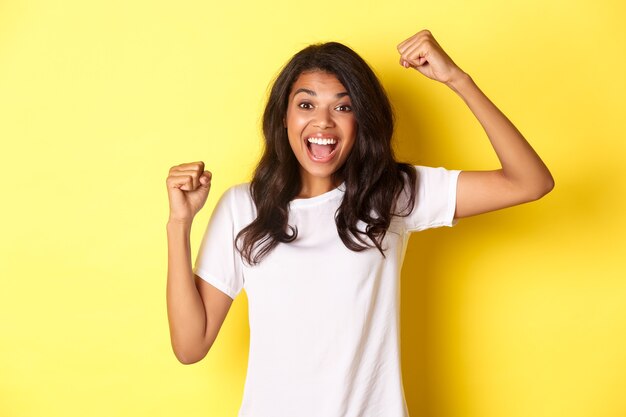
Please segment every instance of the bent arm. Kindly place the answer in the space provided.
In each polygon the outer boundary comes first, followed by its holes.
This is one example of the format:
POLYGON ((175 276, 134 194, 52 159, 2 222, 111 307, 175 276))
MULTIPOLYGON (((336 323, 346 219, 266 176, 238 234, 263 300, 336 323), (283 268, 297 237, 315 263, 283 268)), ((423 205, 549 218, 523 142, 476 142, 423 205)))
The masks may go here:
POLYGON ((501 164, 501 169, 490 171, 463 171, 459 176, 457 188, 457 202, 455 218, 461 218, 516 205, 539 199, 554 188, 554 179, 546 166, 524 137, 508 119, 477 86, 468 74, 461 72, 446 84, 463 99, 483 127, 501 164))
POLYGON ((406 68, 413 68, 427 77, 446 84, 464 100, 485 130, 501 164, 501 169, 490 171, 463 171, 458 178, 456 211, 455 218, 466 217, 511 206, 538 199, 553 188, 554 181, 548 169, 522 135, 506 117, 483 93, 468 74, 461 70, 445 52, 429 30, 421 30, 398 45, 401 65, 406 68))
POLYGON ((195 363, 205 357, 215 340, 232 302, 231 298, 193 274, 191 263, 190 237, 191 223, 183 222, 168 222, 167 227, 168 249, 167 302, 168 318, 172 348, 177 358, 181 363, 188 364, 195 363))

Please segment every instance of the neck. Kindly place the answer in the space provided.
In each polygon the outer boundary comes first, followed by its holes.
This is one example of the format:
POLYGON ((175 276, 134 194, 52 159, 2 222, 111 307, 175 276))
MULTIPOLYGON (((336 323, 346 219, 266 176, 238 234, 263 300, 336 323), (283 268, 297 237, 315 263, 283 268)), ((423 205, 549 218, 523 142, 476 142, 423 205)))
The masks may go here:
POLYGON ((299 193, 295 198, 312 198, 330 191, 336 188, 342 181, 335 180, 331 177, 327 177, 323 178, 308 176, 302 176, 301 181, 302 185, 299 193))

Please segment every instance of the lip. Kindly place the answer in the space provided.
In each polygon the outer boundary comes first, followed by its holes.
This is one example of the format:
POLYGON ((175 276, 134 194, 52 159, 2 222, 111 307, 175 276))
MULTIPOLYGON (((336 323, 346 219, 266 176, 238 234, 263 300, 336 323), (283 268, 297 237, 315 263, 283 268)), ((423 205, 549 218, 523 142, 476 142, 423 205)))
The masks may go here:
POLYGON ((339 147, 341 141, 338 136, 331 134, 316 133, 318 134, 314 134, 306 135, 303 140, 305 149, 310 160, 316 163, 326 163, 332 160, 337 155, 337 151, 339 147), (309 148, 308 143, 308 138, 312 138, 323 139, 335 139, 337 142, 334 148, 330 154, 326 157, 322 158, 317 158, 313 156, 309 148))

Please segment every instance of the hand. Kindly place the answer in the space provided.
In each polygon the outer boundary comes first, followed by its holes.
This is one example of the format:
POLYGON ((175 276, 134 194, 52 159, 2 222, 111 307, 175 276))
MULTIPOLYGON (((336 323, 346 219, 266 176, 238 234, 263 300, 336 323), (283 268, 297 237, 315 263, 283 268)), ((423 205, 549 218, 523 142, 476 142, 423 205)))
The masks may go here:
POLYGON ((414 68, 427 77, 434 80, 447 84, 451 84, 465 74, 452 60, 445 52, 433 37, 430 31, 426 30, 422 30, 399 44, 397 48, 401 56, 399 64, 406 68, 414 68))
POLYGON ((170 210, 169 220, 180 222, 192 222, 194 217, 206 202, 210 188, 212 175, 209 171, 205 171, 203 161, 181 164, 170 168, 169 175, 166 180, 170 210))

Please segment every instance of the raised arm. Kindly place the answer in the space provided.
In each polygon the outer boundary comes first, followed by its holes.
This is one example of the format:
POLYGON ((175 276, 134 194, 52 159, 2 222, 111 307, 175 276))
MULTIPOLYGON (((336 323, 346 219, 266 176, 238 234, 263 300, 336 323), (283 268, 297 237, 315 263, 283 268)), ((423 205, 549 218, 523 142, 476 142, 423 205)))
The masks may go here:
POLYGON ((441 82, 447 85, 461 97, 479 121, 486 133, 501 164, 501 169, 486 171, 463 171, 459 177, 457 187, 457 201, 455 218, 467 217, 524 203, 539 199, 553 189, 554 181, 547 167, 523 136, 507 118, 488 98, 478 87, 469 75, 460 69, 444 51, 428 30, 423 30, 398 45, 400 56, 400 64, 406 68, 414 68, 427 77, 441 82))
POLYGON ((203 162, 195 162, 172 167, 166 180, 170 209, 170 214, 167 226, 168 254, 168 266, 166 296, 171 343, 175 355, 181 363, 190 364, 203 359, 214 342, 232 303, 232 299, 213 286, 193 274, 191 263, 190 242, 190 234, 193 218, 205 203, 210 189, 211 174, 205 170, 203 162))

